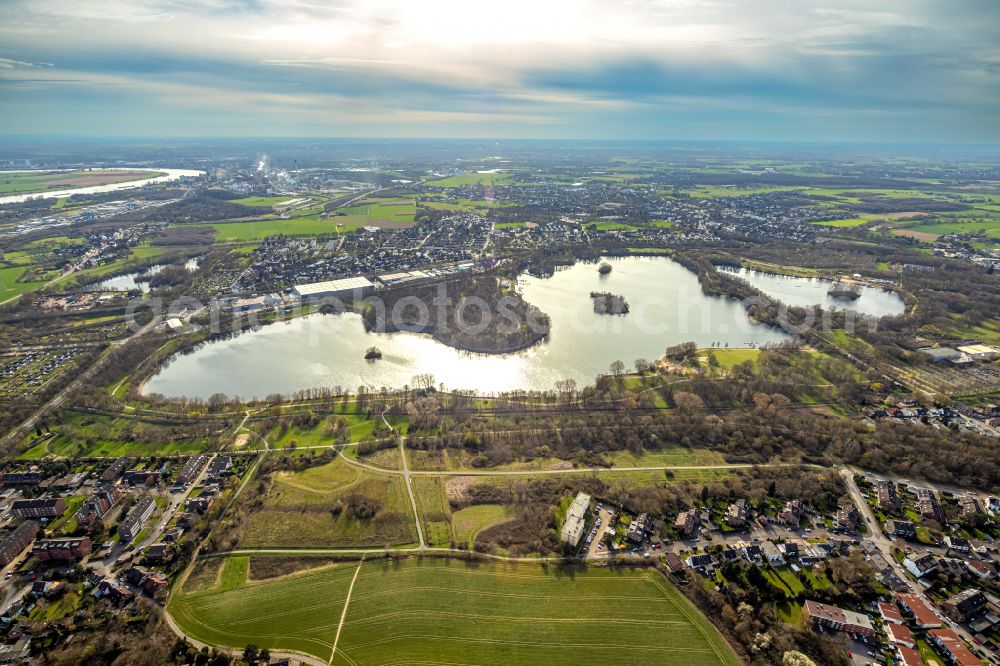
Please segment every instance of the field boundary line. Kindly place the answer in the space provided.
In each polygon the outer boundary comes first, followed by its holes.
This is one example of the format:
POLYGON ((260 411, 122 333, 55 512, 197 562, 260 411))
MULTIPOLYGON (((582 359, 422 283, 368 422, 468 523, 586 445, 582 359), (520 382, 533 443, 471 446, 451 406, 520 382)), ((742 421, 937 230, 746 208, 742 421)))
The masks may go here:
POLYGON ((723 664, 733 663, 733 659, 728 658, 715 640, 716 637, 723 641, 724 645, 729 649, 729 657, 735 657, 735 663, 739 663, 739 659, 732 647, 725 638, 695 606, 693 612, 683 604, 691 603, 678 591, 674 589, 674 593, 682 597, 680 602, 672 597, 669 590, 663 587, 656 575, 663 576, 658 571, 648 579, 662 592, 667 599, 681 614, 685 616, 704 638, 711 649, 723 664), (700 620, 705 621, 715 632, 714 636, 710 634, 700 620))
POLYGON ((347 596, 344 602, 342 612, 333 643, 329 665, 332 664, 335 657, 336 657, 339 640, 346 617, 353 589, 363 564, 364 557, 362 555, 362 562, 356 569, 350 585, 347 592, 347 596))

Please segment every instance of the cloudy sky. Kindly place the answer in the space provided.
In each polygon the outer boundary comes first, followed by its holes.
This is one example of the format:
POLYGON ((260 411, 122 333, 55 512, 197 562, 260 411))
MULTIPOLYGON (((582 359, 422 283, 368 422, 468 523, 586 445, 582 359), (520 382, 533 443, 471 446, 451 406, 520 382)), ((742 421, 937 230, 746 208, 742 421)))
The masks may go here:
POLYGON ((0 134, 74 134, 104 136, 347 136, 827 140, 1000 142, 1000 0, 330 0, 1 0, 0 11, 0 134))

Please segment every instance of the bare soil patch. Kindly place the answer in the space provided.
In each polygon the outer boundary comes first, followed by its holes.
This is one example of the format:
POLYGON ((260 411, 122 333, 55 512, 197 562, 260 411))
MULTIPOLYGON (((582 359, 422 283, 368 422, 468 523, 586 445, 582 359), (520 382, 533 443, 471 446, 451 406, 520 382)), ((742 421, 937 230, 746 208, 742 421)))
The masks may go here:
POLYGON ((940 235, 927 232, 922 232, 905 229, 893 229, 891 233, 896 236, 913 238, 917 240, 926 241, 933 241, 939 238, 940 235))
POLYGON ((468 491, 476 482, 473 477, 465 476, 463 477, 450 477, 446 482, 445 487, 445 491, 449 501, 462 502, 468 500, 468 491))

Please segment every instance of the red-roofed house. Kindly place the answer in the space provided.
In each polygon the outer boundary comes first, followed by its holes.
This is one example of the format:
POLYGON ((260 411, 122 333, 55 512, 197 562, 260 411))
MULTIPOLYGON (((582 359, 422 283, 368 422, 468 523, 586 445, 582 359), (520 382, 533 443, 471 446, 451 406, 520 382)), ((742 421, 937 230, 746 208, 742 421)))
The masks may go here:
POLYGON ((820 626, 830 629, 868 636, 874 635, 874 630, 871 623, 865 615, 838 607, 807 600, 802 608, 802 614, 805 619, 814 626, 820 626))
POLYGON ((888 623, 884 625, 889 642, 895 645, 900 645, 911 648, 915 648, 916 644, 913 635, 906 625, 900 624, 888 623))
POLYGON ((878 605, 879 610, 884 622, 898 624, 904 624, 905 621, 897 606, 891 603, 885 602, 879 602, 878 605))
POLYGON ((898 661, 901 666, 924 666, 924 662, 920 655, 915 649, 902 646, 897 646, 898 661))
POLYGON ((912 617, 917 627, 923 629, 942 627, 942 620, 933 610, 928 604, 915 594, 909 593, 898 593, 897 598, 902 606, 904 614, 912 617))
POLYGON ((972 653, 961 639, 949 628, 935 629, 928 632, 928 640, 942 652, 943 656, 954 666, 982 666, 982 661, 972 653))

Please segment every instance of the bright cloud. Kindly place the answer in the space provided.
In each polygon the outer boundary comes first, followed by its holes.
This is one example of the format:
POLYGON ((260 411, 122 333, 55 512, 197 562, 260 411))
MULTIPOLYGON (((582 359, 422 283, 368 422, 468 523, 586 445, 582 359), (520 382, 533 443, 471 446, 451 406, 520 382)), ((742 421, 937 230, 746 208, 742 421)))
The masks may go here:
POLYGON ((501 3, 466 0, 213 0, 10 0, 0 5, 0 107, 8 132, 91 132, 112 134, 141 127, 134 117, 147 117, 151 131, 175 134, 268 134, 459 136, 947 140, 999 140, 1000 56, 995 26, 1000 23, 1000 6, 992 0, 837 0, 511 0, 501 3))

